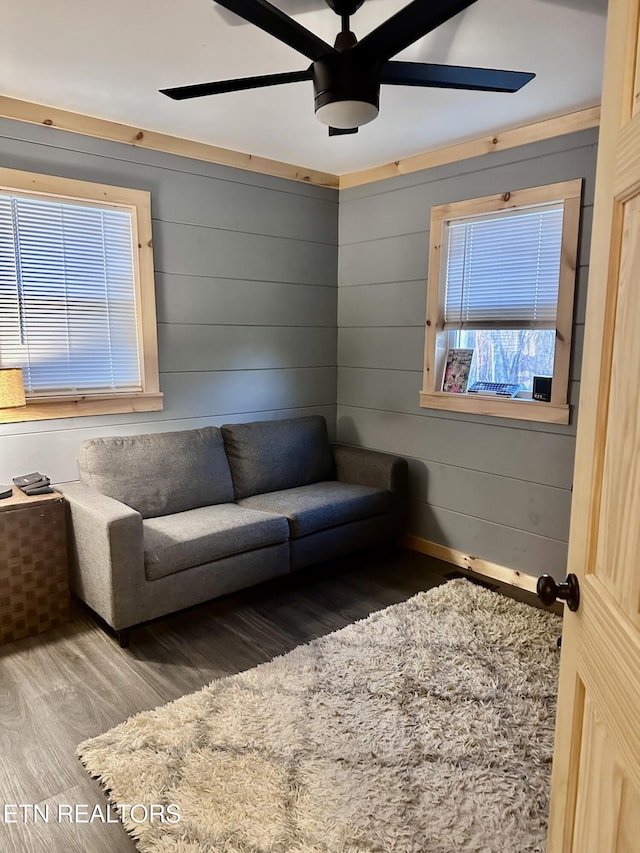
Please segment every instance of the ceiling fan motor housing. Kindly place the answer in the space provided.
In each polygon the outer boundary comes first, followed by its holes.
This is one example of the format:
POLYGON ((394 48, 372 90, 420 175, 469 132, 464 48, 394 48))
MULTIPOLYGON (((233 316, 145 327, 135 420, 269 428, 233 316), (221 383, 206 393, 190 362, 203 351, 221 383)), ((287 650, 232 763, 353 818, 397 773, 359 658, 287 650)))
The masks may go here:
MULTIPOLYGON (((380 82, 378 62, 363 61, 361 57, 354 57, 350 50, 327 55, 315 61, 312 66, 315 97, 315 110, 322 121, 322 107, 339 102, 358 102, 364 105, 369 105, 373 109, 364 111, 369 117, 359 123, 371 120, 378 114, 380 82)), ((324 121, 337 127, 351 127, 351 124, 335 124, 336 118, 333 114, 331 121, 324 121)))

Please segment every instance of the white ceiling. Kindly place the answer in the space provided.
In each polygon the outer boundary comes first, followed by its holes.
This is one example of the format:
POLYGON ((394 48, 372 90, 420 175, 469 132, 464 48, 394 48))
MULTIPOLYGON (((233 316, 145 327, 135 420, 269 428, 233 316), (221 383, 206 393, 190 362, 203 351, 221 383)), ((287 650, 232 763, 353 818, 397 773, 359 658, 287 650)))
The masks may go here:
MULTIPOLYGON (((379 117, 353 136, 327 138, 327 129, 314 118, 312 82, 307 82, 178 102, 159 94, 159 88, 221 79, 305 69, 310 60, 208 0, 4 0, 0 38, 0 94, 53 106, 337 174, 348 173, 476 137, 596 105, 600 97, 607 0, 482 0, 397 56, 402 59, 536 72, 537 78, 516 94, 480 93, 383 85, 379 117)), ((320 0, 272 0, 331 45, 339 28, 339 18, 320 0)), ((405 0, 367 0, 350 22, 359 39, 409 1, 405 0)))

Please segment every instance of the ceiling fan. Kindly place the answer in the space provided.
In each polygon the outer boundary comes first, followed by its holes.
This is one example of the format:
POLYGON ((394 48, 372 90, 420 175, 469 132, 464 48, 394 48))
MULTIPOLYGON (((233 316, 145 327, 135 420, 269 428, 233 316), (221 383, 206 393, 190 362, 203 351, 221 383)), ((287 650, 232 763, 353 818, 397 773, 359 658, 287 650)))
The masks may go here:
POLYGON ((160 90, 163 94, 178 100, 307 80, 313 80, 316 118, 329 127, 329 136, 356 133, 361 125, 371 121, 378 115, 380 85, 384 84, 500 92, 516 92, 536 76, 532 73, 390 60, 399 52, 473 4, 478 0, 414 0, 359 41, 349 27, 350 18, 362 4, 364 0, 325 0, 335 13, 341 17, 341 29, 332 47, 292 18, 265 0, 216 0, 220 5, 270 34, 313 61, 306 70, 183 86, 160 90))

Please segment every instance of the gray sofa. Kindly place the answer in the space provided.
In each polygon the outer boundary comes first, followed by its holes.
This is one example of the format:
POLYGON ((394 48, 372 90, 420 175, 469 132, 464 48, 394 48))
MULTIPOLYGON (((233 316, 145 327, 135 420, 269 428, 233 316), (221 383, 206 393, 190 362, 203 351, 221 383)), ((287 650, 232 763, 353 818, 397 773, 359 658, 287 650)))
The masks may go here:
POLYGON ((94 439, 83 443, 79 457, 80 481, 59 487, 69 504, 72 590, 118 633, 122 645, 127 643, 127 629, 140 623, 337 556, 362 547, 399 537, 403 529, 407 490, 407 460, 386 454, 329 442, 324 418, 312 417, 229 425, 192 430, 94 439))

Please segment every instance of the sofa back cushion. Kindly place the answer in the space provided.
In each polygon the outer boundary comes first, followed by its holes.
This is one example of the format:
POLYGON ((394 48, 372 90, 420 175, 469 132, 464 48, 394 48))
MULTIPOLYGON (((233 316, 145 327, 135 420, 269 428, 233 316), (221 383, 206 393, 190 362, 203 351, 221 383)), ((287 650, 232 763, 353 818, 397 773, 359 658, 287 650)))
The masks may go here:
POLYGON ((234 498, 232 481, 220 430, 214 427, 206 427, 201 429, 93 439, 83 442, 79 456, 80 479, 96 490, 121 502, 136 510, 145 518, 157 517, 214 504, 232 502, 234 498))
POLYGON ((326 423, 322 416, 311 416, 301 418, 223 425, 221 429, 232 476, 236 500, 263 493, 301 486, 321 481, 335 479, 335 469, 332 450, 328 439, 326 423))

